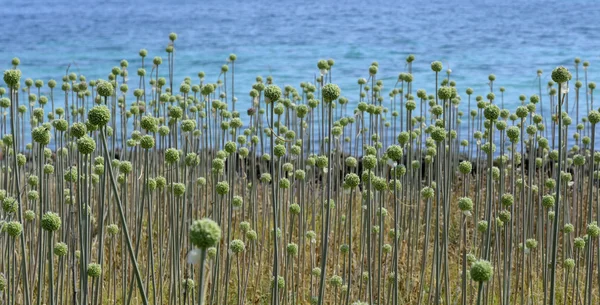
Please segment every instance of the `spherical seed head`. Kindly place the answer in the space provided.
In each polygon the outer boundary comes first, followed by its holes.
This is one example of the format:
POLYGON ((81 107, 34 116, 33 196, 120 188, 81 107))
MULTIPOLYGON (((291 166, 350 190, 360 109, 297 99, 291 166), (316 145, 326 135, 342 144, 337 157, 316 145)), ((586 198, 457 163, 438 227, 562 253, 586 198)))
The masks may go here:
POLYGON ((323 98, 325 102, 330 102, 335 100, 340 96, 341 92, 339 86, 335 84, 331 83, 327 84, 323 87, 322 92, 323 98))
POLYGON ((275 146, 273 152, 275 156, 280 157, 284 156, 286 154, 286 150, 285 146, 280 144, 275 146))
POLYGON ((526 240, 526 248, 529 249, 533 249, 537 248, 538 242, 533 238, 531 238, 526 240))
POLYGON ((154 147, 155 143, 154 139, 152 136, 148 135, 144 135, 140 140, 140 144, 142 148, 146 149, 150 149, 154 147))
POLYGON ((101 265, 96 263, 89 263, 87 267, 87 275, 90 277, 94 278, 98 278, 101 274, 102 272, 101 265))
POLYGON ((97 85, 96 89, 98 94, 103 97, 108 97, 113 95, 114 93, 114 88, 112 83, 107 81, 101 81, 97 83, 97 85))
POLYGON ((585 248, 586 242, 583 238, 579 237, 578 237, 574 239, 574 246, 575 248, 580 250, 585 248))
POLYGON ((438 90, 438 97, 443 100, 449 100, 451 97, 452 99, 453 91, 451 87, 443 86, 445 87, 440 87, 438 90))
POLYGON ((225 150, 228 154, 232 154, 236 152, 237 150, 237 146, 236 142, 231 141, 227 141, 229 142, 225 143, 225 150))
POLYGON ((117 225, 115 224, 111 224, 107 226, 107 230, 108 234, 112 235, 113 236, 119 233, 119 229, 117 225))
POLYGON ((176 197, 180 197, 184 195, 186 189, 184 184, 182 183, 173 183, 173 192, 176 197))
POLYGON ((77 148, 80 153, 84 155, 86 155, 90 154, 95 151, 96 145, 95 141, 89 136, 85 135, 77 140, 77 148))
POLYGON ((394 161, 398 162, 401 161, 401 160, 403 156, 403 152, 402 148, 398 145, 392 145, 387 148, 386 153, 388 157, 389 158, 394 161))
POLYGON ((250 229, 250 223, 246 221, 244 221, 240 223, 240 230, 244 233, 248 232, 250 229))
POLYGON ((119 171, 124 174, 126 175, 130 173, 132 171, 133 167, 131 162, 127 161, 121 161, 119 165, 119 171))
POLYGON ((237 58, 236 54, 233 54, 233 53, 229 55, 229 61, 233 61, 232 62, 236 60, 237 58))
POLYGON ((596 222, 591 222, 593 223, 588 224, 587 229, 587 235, 592 238, 598 238, 600 235, 600 228, 597 224, 596 222))
POLYGON ((555 197, 551 195, 544 195, 542 199, 542 205, 546 208, 551 208, 554 206, 555 202, 555 197))
POLYGON ((551 77, 553 81, 559 84, 564 83, 570 80, 571 78, 571 74, 568 70, 568 69, 562 66, 555 68, 552 72, 551 77))
POLYGON ((305 105, 298 105, 296 108, 296 113, 298 117, 299 118, 303 118, 307 115, 308 111, 308 107, 305 105))
POLYGON ((66 120, 62 119, 57 119, 53 121, 52 120, 52 125, 54 126, 56 130, 63 132, 67 130, 68 128, 68 123, 66 120))
POLYGON ((431 132, 431 138, 438 143, 444 141, 446 137, 446 130, 443 128, 435 126, 431 132))
POLYGON ((290 205, 289 210, 292 215, 299 215, 301 210, 300 206, 298 204, 294 203, 295 204, 290 205))
POLYGON ((46 145, 50 143, 50 130, 44 127, 37 127, 32 130, 32 139, 36 142, 42 145, 46 145))
POLYGON ((458 204, 459 209, 464 212, 469 211, 471 211, 473 207, 473 203, 471 199, 467 197, 464 197, 459 199, 458 204))
POLYGON ((61 224, 61 220, 59 215, 55 213, 51 212, 46 212, 42 217, 41 221, 41 225, 44 230, 51 232, 57 231, 60 228, 61 224))
POLYGON ((220 181, 222 182, 218 182, 216 186, 216 193, 222 196, 228 193, 229 191, 229 185, 227 181, 220 181))
POLYGON ((35 219, 35 212, 31 210, 27 210, 24 214, 24 219, 28 221, 31 221, 35 219))
POLYGON ((491 121, 493 121, 497 120, 500 114, 500 110, 498 106, 491 104, 492 105, 488 105, 484 110, 484 114, 485 118, 491 121))
POLYGON ((373 155, 368 155, 364 157, 363 158, 363 165, 365 169, 374 169, 377 165, 377 157, 373 155))
POLYGON ((467 161, 462 161, 459 165, 459 171, 464 175, 471 173, 472 167, 472 166, 471 162, 467 161))
POLYGON ((378 71, 378 66, 372 65, 369 68, 369 74, 372 76, 376 75, 378 71))
POLYGON ((16 69, 12 69, 4 71, 4 78, 3 76, 4 81, 10 89, 11 88, 17 88, 19 84, 21 76, 21 71, 16 69))
POLYGON ((600 112, 596 111, 597 110, 592 110, 588 115, 588 121, 593 125, 598 123, 599 121, 600 123, 600 112))
POLYGON ((319 60, 317 64, 317 68, 320 70, 325 70, 329 69, 330 66, 329 65, 327 60, 319 60))
POLYGON ((177 34, 173 32, 169 34, 169 38, 171 41, 175 41, 177 38, 177 34))
POLYGON ((25 164, 27 160, 25 155, 19 153, 17 156, 17 162, 19 167, 21 167, 25 164))
POLYGON ((0 99, 0 107, 5 108, 6 108, 10 107, 11 103, 10 99, 5 97, 1 98, 0 99))
POLYGON ((432 71, 436 72, 440 72, 443 68, 443 66, 441 62, 439 61, 435 61, 431 63, 431 67, 432 71))
POLYGON ((519 128, 515 126, 512 126, 507 129, 507 135, 511 142, 517 142, 520 136, 520 132, 519 128))
POLYGON ((336 287, 340 287, 342 285, 343 281, 341 277, 337 275, 333 275, 330 279, 329 282, 332 286, 336 287))
POLYGON ((472 279, 477 282, 486 282, 490 280, 493 275, 493 269, 491 264, 489 261, 483 260, 480 259, 472 264, 471 266, 470 273, 472 279))
POLYGON ((187 120, 183 120, 181 124, 181 128, 183 132, 190 132, 194 130, 196 126, 196 124, 194 120, 188 119, 187 120))
POLYGON ((506 210, 501 210, 499 214, 499 219, 504 222, 508 222, 511 218, 511 214, 510 211, 506 210))
POLYGON ((477 230, 482 233, 487 231, 488 227, 488 222, 484 220, 482 220, 477 223, 477 230))
POLYGON ((572 270, 575 265, 575 261, 573 259, 569 258, 567 259, 565 259, 563 263, 563 267, 567 270, 572 270))
POLYGON ((353 188, 357 187, 360 183, 360 178, 357 174, 353 173, 348 173, 346 176, 344 181, 347 186, 351 188, 353 188))
POLYGON ((221 230, 216 222, 207 218, 202 219, 194 221, 190 228, 190 240, 193 245, 198 248, 204 250, 217 245, 221 238, 221 230))
POLYGON ((421 196, 425 199, 429 199, 433 197, 434 196, 434 192, 433 188, 429 187, 424 187, 421 191, 421 196))
POLYGON ((6 231, 8 235, 14 238, 18 237, 22 232, 23 230, 22 224, 20 222, 16 221, 12 221, 7 223, 6 222, 4 230, 6 231))
POLYGON ((178 162, 180 157, 179 155, 179 151, 173 148, 168 148, 165 153, 165 161, 170 164, 173 164, 178 162))
POLYGON ((252 230, 248 230, 250 231, 246 232, 246 238, 250 241, 255 241, 257 239, 257 235, 256 231, 252 230))
POLYGON ((54 255, 61 257, 65 256, 68 252, 68 245, 62 242, 58 242, 60 243, 56 243, 53 250, 54 255))
POLYGON ((565 224, 563 228, 563 232, 566 234, 571 233, 574 231, 574 227, 573 224, 568 223, 566 224, 565 224))
POLYGON ((85 124, 83 123, 77 122, 72 125, 70 131, 70 135, 76 138, 80 138, 84 136, 87 132, 87 128, 85 124))
POLYGON ((345 162, 346 166, 351 167, 351 168, 356 167, 358 163, 356 159, 357 158, 351 157, 347 157, 345 160, 345 162))
POLYGON ((88 113, 88 119, 90 123, 96 126, 101 127, 105 126, 110 120, 110 110, 104 105, 97 105, 92 108, 88 113))
POLYGON ((282 92, 279 86, 275 85, 268 85, 264 90, 264 96, 267 103, 274 102, 278 101, 280 99, 282 92))
POLYGON ((232 253, 237 254, 241 253, 245 250, 245 246, 244 242, 238 239, 236 239, 231 241, 229 247, 232 252, 232 253))

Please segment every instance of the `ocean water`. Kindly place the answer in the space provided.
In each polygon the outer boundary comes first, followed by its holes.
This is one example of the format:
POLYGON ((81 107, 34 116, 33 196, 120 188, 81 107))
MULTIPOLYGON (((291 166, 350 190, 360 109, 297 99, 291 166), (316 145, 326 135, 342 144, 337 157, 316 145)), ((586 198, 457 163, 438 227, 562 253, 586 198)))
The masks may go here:
MULTIPOLYGON (((188 75, 196 82, 198 71, 205 71, 209 82, 215 81, 230 52, 238 55, 235 67, 236 109, 244 112, 250 105, 249 91, 257 75, 265 76, 272 75, 276 84, 298 86, 301 81, 312 81, 318 72, 316 64, 319 59, 334 58, 333 81, 339 85, 351 104, 356 103, 358 95, 357 78, 368 77, 368 68, 373 60, 379 63, 378 79, 384 79, 384 91, 386 95, 393 87, 400 72, 406 71, 405 59, 408 54, 414 54, 417 60, 413 63, 414 89, 422 88, 433 94, 434 74, 430 69, 430 62, 437 60, 442 61, 445 69, 450 68, 464 101, 466 87, 475 88, 475 95, 486 95, 489 91, 487 76, 491 73, 496 75, 495 87, 498 102, 500 95, 497 88, 505 86, 504 105, 512 111, 520 104, 518 97, 521 93, 529 96, 538 92, 537 69, 543 69, 542 86, 550 79, 550 70, 559 65, 565 65, 574 71, 574 57, 590 61, 588 80, 600 80, 600 52, 600 9, 595 1, 465 1, 285 1, 144 1, 140 0, 120 1, 28 1, 0 0, 0 20, 4 31, 0 38, 0 69, 10 68, 11 57, 19 56, 24 78, 60 81, 67 68, 90 79, 105 78, 122 59, 128 59, 132 90, 136 81, 135 70, 140 66, 139 49, 146 48, 150 58, 161 55, 166 62, 165 50, 170 32, 177 32, 175 63, 176 86, 188 75)), ((585 113, 587 107, 583 102, 579 108, 585 113)), ((460 108, 466 112, 466 101, 460 108)))

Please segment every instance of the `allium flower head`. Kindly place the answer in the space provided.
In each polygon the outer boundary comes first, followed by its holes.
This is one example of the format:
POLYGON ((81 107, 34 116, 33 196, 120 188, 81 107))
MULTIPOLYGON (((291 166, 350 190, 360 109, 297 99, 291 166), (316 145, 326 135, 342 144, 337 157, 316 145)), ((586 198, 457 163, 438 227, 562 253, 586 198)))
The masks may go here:
POLYGON ((42 228, 47 231, 52 232, 56 231, 60 228, 61 224, 61 220, 59 215, 55 213, 51 212, 48 212, 42 216, 41 223, 42 228))
POLYGON ((571 79, 571 74, 568 70, 568 69, 562 66, 555 68, 552 72, 551 77, 553 81, 559 84, 565 83, 571 79))
POLYGON ((194 221, 190 228, 190 239, 192 244, 197 248, 205 250, 209 248, 217 245, 221 238, 221 230, 217 223, 210 219, 205 218, 203 219, 194 221))
POLYGON ((4 71, 4 75, 3 77, 4 81, 10 89, 11 88, 15 88, 19 83, 21 76, 21 71, 16 69, 12 69, 4 71))
POLYGON ((478 260, 472 264, 470 271, 471 278, 475 281, 478 282, 486 282, 490 280, 493 274, 493 270, 492 266, 490 262, 485 260, 478 260))

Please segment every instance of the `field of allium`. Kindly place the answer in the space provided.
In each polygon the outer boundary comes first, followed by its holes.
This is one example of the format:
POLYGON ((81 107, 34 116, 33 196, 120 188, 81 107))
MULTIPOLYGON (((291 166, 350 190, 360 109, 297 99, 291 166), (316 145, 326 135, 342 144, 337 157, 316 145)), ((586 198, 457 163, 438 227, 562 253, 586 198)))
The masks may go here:
POLYGON ((179 76, 175 68, 177 35, 171 33, 165 54, 151 58, 146 50, 141 50, 135 67, 124 60, 110 70, 107 79, 93 80, 69 71, 59 80, 32 80, 21 74, 18 57, 7 63, 0 92, 1 171, 0 176, 0 304, 344 304, 598 304, 600 275, 598 162, 600 153, 595 151, 595 130, 600 114, 593 106, 595 84, 587 79, 589 63, 576 58, 572 66, 536 73, 540 85, 535 95, 521 96, 518 108, 504 109, 504 88, 496 86, 494 74, 489 76, 489 92, 477 92, 458 85, 439 60, 429 64, 410 54, 398 79, 385 83, 378 78, 378 63, 366 67, 353 92, 341 92, 335 80, 343 77, 332 60, 319 60, 305 83, 283 86, 273 77, 257 77, 254 84, 235 83, 236 54, 228 56, 218 75, 179 76), (413 84, 412 65, 430 66, 436 84, 413 84), (251 108, 240 109, 236 96, 251 101, 251 108), (418 86, 436 88, 429 93, 418 86))

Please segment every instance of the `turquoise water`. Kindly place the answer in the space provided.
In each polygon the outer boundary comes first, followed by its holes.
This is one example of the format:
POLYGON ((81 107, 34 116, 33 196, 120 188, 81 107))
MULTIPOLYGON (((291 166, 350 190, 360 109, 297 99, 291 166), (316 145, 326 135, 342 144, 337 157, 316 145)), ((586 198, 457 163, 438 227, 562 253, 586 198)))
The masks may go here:
MULTIPOLYGON (((475 95, 484 95, 489 91, 487 76, 493 72, 497 78, 493 88, 506 87, 504 98, 506 108, 513 110, 519 104, 518 97, 521 93, 529 96, 538 92, 537 69, 543 69, 542 84, 550 80, 549 72, 559 64, 573 68, 574 56, 590 61, 589 80, 600 79, 600 69, 596 68, 600 43, 599 8, 591 1, 391 1, 313 1, 309 2, 275 1, 264 2, 242 1, 111 1, 27 1, 1 0, 0 17, 4 31, 0 38, 0 68, 10 68, 10 58, 19 56, 24 77, 47 81, 52 78, 60 80, 69 64, 72 72, 83 74, 89 79, 104 78, 121 59, 128 59, 132 82, 140 62, 137 51, 142 48, 149 50, 149 58, 160 55, 166 60, 165 48, 170 32, 177 32, 175 63, 176 85, 189 75, 196 83, 198 71, 206 71, 206 81, 216 81, 220 68, 230 53, 237 53, 236 82, 237 110, 246 110, 249 106, 248 92, 257 75, 273 75, 276 84, 298 86, 301 81, 311 81, 318 72, 316 64, 319 59, 334 58, 333 82, 339 84, 345 96, 354 104, 358 95, 357 78, 368 77, 368 67, 372 61, 378 61, 380 67, 378 77, 384 80, 386 94, 393 88, 398 74, 406 69, 404 60, 409 53, 417 56, 413 68, 415 89, 422 88, 433 94, 433 75, 429 67, 430 61, 439 60, 452 70, 452 76, 462 94, 467 87, 475 88, 475 95)), ((583 103, 580 109, 587 111, 583 103)))

